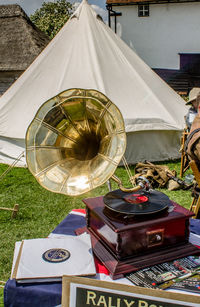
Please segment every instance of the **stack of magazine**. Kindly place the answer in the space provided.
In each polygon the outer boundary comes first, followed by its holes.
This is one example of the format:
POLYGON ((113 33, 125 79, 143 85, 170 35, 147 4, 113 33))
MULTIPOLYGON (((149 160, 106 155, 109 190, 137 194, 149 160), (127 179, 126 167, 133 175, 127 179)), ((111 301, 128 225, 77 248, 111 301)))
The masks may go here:
POLYGON ((71 275, 86 276, 95 275, 96 272, 92 250, 90 235, 85 233, 79 236, 72 236, 68 235, 58 238, 48 238, 24 240, 20 242, 16 241, 11 275, 11 279, 15 278, 17 282, 25 283, 28 282, 43 282, 60 281, 63 275, 71 275))

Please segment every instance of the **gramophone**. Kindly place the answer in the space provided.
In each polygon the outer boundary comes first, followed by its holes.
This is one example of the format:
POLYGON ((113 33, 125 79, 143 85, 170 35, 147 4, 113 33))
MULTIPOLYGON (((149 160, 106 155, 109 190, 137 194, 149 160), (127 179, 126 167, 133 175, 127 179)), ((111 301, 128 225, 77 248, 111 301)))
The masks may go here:
POLYGON ((108 192, 105 196, 84 199, 86 210, 87 229, 90 234, 94 253, 108 269, 112 278, 115 279, 123 276, 127 273, 152 265, 197 253, 198 249, 188 242, 189 232, 189 218, 194 214, 170 200, 165 194, 151 189, 146 178, 140 177, 136 186, 129 188, 123 187, 121 180, 113 174, 123 157, 126 147, 126 136, 123 117, 116 105, 100 92, 93 90, 75 88, 67 90, 50 99, 41 106, 27 130, 26 137, 26 156, 28 168, 40 184, 45 188, 54 192, 74 196, 85 193, 103 184, 112 178, 119 186, 118 190, 108 192))

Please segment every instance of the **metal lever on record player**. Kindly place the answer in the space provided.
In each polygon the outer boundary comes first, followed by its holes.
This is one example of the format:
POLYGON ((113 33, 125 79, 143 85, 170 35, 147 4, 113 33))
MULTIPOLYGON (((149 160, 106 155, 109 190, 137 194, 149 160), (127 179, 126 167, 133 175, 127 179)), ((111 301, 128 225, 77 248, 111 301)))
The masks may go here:
POLYGON ((151 185, 149 181, 146 177, 142 176, 140 176, 136 179, 136 183, 141 186, 142 189, 149 190, 151 187, 151 185))
POLYGON ((150 188, 150 183, 147 178, 143 177, 144 176, 139 176, 137 179, 137 185, 135 187, 129 188, 125 188, 122 183, 122 182, 116 175, 112 175, 111 177, 118 185, 121 191, 122 190, 124 192, 135 192, 141 190, 139 189, 144 189, 149 190, 150 188))

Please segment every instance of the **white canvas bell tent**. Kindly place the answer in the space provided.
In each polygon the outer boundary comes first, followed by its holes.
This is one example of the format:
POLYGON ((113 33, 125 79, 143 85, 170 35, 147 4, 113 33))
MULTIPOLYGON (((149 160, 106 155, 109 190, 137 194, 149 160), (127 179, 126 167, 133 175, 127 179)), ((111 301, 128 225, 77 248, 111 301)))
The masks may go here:
MULTIPOLYGON (((119 107, 124 118, 127 135, 127 143, 126 158, 129 163, 135 163, 146 159, 150 161, 161 161, 179 157, 180 134, 184 126, 184 117, 187 111, 183 100, 142 61, 139 56, 122 41, 99 17, 87 2, 83 0, 74 14, 61 30, 31 65, 0 99, 0 162, 11 164, 25 148, 25 136, 27 128, 40 106, 50 98, 67 89, 74 88, 96 89, 104 94, 119 107)), ((20 160, 21 166, 26 161, 20 160)))

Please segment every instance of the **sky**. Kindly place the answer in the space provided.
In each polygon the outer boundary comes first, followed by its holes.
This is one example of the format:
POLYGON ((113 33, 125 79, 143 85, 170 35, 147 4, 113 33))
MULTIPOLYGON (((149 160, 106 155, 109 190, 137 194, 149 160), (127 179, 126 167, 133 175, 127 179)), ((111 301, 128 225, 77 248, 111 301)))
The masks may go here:
MULTIPOLYGON (((0 0, 0 5, 5 4, 18 4, 21 6, 28 16, 29 16, 35 12, 35 10, 41 8, 43 1, 44 3, 44 0, 0 0)), ((107 15, 108 15, 105 5, 106 0, 88 0, 89 4, 92 4, 93 8, 97 11, 97 13, 101 15, 104 20, 107 20, 107 15)), ((67 0, 72 3, 77 2, 81 2, 81 0, 67 0)), ((52 2, 55 0, 45 0, 45 3, 46 2, 52 2)))

